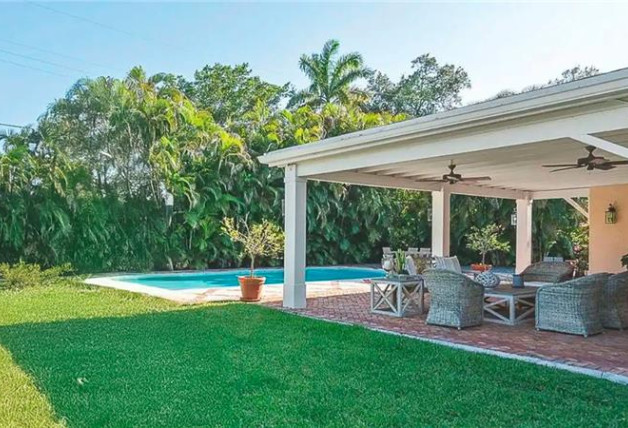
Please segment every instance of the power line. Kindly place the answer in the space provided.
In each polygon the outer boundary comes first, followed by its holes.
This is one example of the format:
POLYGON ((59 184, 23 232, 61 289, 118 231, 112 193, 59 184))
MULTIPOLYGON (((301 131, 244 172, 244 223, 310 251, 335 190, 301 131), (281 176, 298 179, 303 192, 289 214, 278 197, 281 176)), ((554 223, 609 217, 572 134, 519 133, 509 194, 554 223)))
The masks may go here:
POLYGON ((45 49, 35 46, 23 43, 5 39, 0 38, 0 42, 8 43, 17 46, 23 47, 44 53, 50 54, 69 59, 75 61, 82 62, 89 65, 105 69, 110 68, 104 65, 85 60, 81 58, 66 54, 45 49))
POLYGON ((72 67, 61 64, 55 62, 44 60, 34 57, 27 55, 25 55, 7 50, 0 48, 0 52, 2 52, 10 55, 19 57, 27 59, 45 64, 67 69, 73 71, 77 71, 82 73, 89 74, 89 72, 82 69, 72 67))
POLYGON ((181 49, 181 47, 172 45, 167 42, 149 38, 143 36, 138 34, 103 23, 95 20, 71 13, 51 7, 47 4, 27 0, 26 2, 31 5, 59 14, 94 25, 99 27, 131 37, 134 37, 142 40, 148 43, 157 43, 161 45, 169 45, 174 48, 181 49))
POLYGON ((70 77, 70 76, 52 71, 44 69, 29 65, 19 63, 12 61, 6 59, 0 58, 0 62, 4 62, 16 66, 33 70, 41 72, 52 75, 54 75, 62 77, 70 77))
POLYGON ((27 127, 25 126, 17 125, 6 123, 4 123, 0 122, 0 126, 13 128, 26 129, 27 127))

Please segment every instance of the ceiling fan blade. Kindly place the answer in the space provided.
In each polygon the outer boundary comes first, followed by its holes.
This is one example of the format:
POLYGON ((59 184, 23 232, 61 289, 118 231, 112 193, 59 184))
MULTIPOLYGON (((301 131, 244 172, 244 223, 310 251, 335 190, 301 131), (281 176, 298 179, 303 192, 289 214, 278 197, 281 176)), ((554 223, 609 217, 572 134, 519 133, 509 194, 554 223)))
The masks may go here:
POLYGON ((431 182, 435 183, 446 182, 446 180, 440 179, 417 179, 413 181, 420 182, 431 182))
POLYGON ((628 160, 623 160, 625 161, 610 161, 605 164, 609 165, 617 166, 622 165, 628 165, 628 160))
POLYGON ((542 165, 542 167, 549 168, 556 168, 573 167, 579 167, 579 165, 577 164, 551 164, 549 165, 542 165))
POLYGON ((578 169, 582 167, 577 165, 573 165, 568 167, 555 169, 550 171, 551 173, 556 172, 558 172, 567 170, 578 169))
POLYGON ((492 178, 488 176, 482 176, 480 177, 462 177, 460 181, 468 182, 481 181, 488 181, 492 180, 492 178))

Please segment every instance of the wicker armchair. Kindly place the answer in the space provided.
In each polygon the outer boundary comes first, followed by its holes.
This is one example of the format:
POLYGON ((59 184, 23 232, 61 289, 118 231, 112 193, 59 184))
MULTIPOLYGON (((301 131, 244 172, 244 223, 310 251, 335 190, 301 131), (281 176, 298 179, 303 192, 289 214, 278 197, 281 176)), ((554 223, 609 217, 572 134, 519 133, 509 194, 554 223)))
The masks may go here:
POLYGON ((424 274, 425 283, 430 293, 430 306, 426 322, 431 324, 455 327, 459 329, 482 324, 483 320, 483 299, 484 289, 482 285, 459 273, 441 269, 429 269, 424 274))
POLYGON ((595 274, 561 283, 543 286, 537 290, 536 299, 536 330, 549 330, 579 335, 587 336, 599 333, 603 330, 600 318, 600 301, 604 286, 609 274, 595 274))
POLYGON ((628 327, 628 272, 624 272, 610 276, 602 292, 601 305, 601 320, 603 327, 623 330, 624 328, 628 327))
POLYGON ((569 262, 538 262, 527 267, 521 274, 523 277, 524 281, 532 281, 556 283, 567 281, 573 278, 574 267, 569 262))

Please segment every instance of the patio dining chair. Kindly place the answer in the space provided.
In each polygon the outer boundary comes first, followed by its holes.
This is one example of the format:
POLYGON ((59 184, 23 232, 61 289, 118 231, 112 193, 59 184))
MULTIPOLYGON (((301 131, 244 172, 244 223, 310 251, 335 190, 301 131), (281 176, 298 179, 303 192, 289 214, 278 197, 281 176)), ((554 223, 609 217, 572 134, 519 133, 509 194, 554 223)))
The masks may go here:
POLYGON ((601 320, 603 327, 623 330, 624 328, 628 327, 628 272, 623 272, 609 277, 603 289, 601 300, 601 320))
POLYGON ((586 276, 561 283, 546 285, 538 288, 536 296, 536 311, 535 318, 537 330, 548 330, 578 335, 588 336, 599 333, 603 330, 600 314, 600 301, 605 284, 609 275, 604 273, 586 276))
POLYGON ((463 274, 441 269, 429 269, 423 273, 426 287, 430 292, 430 306, 426 322, 430 324, 454 327, 461 329, 467 327, 480 325, 483 321, 483 305, 484 287, 463 274))

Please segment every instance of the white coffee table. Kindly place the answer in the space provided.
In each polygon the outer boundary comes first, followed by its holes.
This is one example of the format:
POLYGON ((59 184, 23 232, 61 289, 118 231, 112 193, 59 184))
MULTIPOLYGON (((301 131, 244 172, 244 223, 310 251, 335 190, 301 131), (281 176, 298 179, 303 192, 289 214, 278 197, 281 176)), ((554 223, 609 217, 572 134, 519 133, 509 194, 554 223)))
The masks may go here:
POLYGON ((538 286, 527 286, 523 288, 515 288, 509 284, 505 284, 492 289, 486 289, 484 293, 484 321, 498 323, 508 325, 516 325, 533 316, 535 312, 535 297, 538 286))

